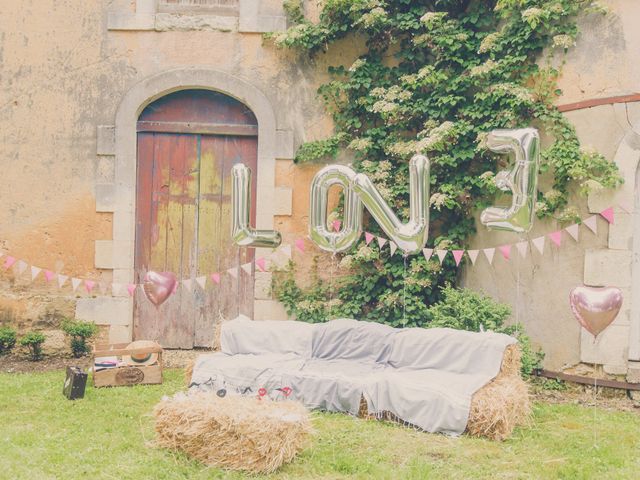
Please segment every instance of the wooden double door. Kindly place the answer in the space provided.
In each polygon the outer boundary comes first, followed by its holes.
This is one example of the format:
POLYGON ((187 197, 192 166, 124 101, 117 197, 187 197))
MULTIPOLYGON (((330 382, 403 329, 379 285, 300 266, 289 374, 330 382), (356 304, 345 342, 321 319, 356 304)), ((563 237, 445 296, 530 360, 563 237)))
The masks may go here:
POLYGON ((134 302, 134 339, 154 339, 167 348, 210 347, 213 342, 215 325, 221 317, 232 318, 241 313, 252 317, 254 277, 239 269, 236 280, 230 275, 223 275, 219 285, 211 280, 211 273, 221 273, 253 260, 253 249, 240 249, 231 243, 231 166, 241 162, 252 168, 252 216, 255 216, 257 149, 257 122, 252 112, 240 102, 222 94, 204 90, 186 90, 167 95, 147 106, 140 116, 137 126, 137 193, 135 247, 135 282, 142 283, 148 270, 173 272, 179 280, 190 280, 190 286, 181 282, 174 294, 157 309, 140 290, 136 291, 134 302), (202 289, 195 278, 207 276, 206 289, 202 289))

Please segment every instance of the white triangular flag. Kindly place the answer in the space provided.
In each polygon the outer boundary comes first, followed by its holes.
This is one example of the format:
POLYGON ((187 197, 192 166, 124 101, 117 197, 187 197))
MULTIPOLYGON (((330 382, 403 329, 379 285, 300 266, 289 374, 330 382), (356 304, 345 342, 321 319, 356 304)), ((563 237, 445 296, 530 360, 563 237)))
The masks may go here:
POLYGON ((545 236, 541 236, 531 240, 532 244, 536 247, 540 254, 543 254, 544 250, 545 242, 545 236))
POLYGON ((570 226, 565 228, 565 230, 576 242, 578 241, 579 233, 579 226, 578 224, 574 224, 570 226))
POLYGON ((185 287, 188 291, 192 290, 192 280, 190 279, 185 279, 181 281, 184 288, 185 287))
POLYGON ((72 278, 71 280, 72 286, 72 290, 75 292, 80 284, 81 284, 82 280, 78 278, 72 278))
POLYGON ((277 252, 283 255, 287 258, 290 259, 292 256, 292 249, 290 244, 284 244, 280 246, 276 252, 277 252))
POLYGON ((594 215, 584 220, 583 221, 584 225, 585 225, 595 234, 597 234, 597 219, 596 215, 594 215))
POLYGON ((492 264, 495 252, 495 248, 486 248, 484 249, 483 250, 483 254, 484 253, 490 265, 491 264, 492 264))
POLYGON ((387 239, 381 237, 377 237, 377 242, 379 246, 379 247, 381 250, 386 243, 387 243, 387 239))
POLYGON ((57 279, 58 283, 58 287, 61 288, 65 284, 68 279, 68 276, 58 274, 58 278, 57 279))
POLYGON ((238 267, 233 267, 229 269, 228 268, 227 273, 230 275, 234 278, 237 278, 238 274, 238 267))
POLYGON ((205 276, 201 276, 196 278, 196 281, 200 287, 204 290, 205 290, 207 278, 206 274, 205 276))
POLYGON ((633 205, 633 201, 628 201, 630 202, 620 202, 618 205, 624 212, 629 213, 633 213, 634 208, 633 205))
POLYGON ((21 274, 23 274, 26 270, 28 266, 28 265, 25 261, 21 260, 19 260, 16 265, 18 273, 21 274))
POLYGON ((516 247, 520 255, 523 259, 526 258, 528 243, 527 241, 524 241, 516 243, 516 247))
POLYGON ((475 263, 479 253, 479 250, 467 250, 467 253, 470 259, 471 259, 472 265, 475 265, 475 263))
POLYGON ((392 257, 395 253, 398 247, 396 243, 392 241, 389 241, 390 249, 390 253, 392 257))
POLYGON ((448 252, 448 250, 436 249, 435 252, 439 259, 441 264, 444 260, 448 252))
POLYGON ((250 262, 242 265, 241 266, 242 270, 249 275, 253 274, 252 273, 252 263, 250 262))
POLYGON ((104 282, 99 282, 98 285, 100 293, 104 296, 107 295, 107 284, 104 282))
POLYGON ((4 251, 0 251, 0 257, 4 256, 5 254, 5 252, 4 251))
POLYGON ((120 296, 122 295, 122 291, 123 285, 120 283, 112 283, 112 295, 115 296, 120 296))
POLYGON ((34 266, 31 266, 31 278, 33 282, 35 279, 41 271, 42 269, 38 267, 34 266))
POLYGON ((423 254, 426 260, 429 261, 429 260, 433 254, 433 249, 425 248, 423 250, 423 254))

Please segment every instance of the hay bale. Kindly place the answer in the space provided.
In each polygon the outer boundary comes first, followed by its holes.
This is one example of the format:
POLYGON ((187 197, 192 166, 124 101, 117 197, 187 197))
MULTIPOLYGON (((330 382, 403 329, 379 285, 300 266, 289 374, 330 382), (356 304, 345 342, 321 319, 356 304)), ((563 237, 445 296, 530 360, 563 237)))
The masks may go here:
POLYGON ((256 474, 273 472, 283 464, 289 462, 308 445, 311 431, 310 415, 300 403, 292 401, 273 402, 268 400, 259 400, 253 397, 230 396, 222 398, 211 392, 199 392, 186 395, 181 393, 169 398, 165 398, 153 409, 156 421, 157 445, 174 450, 179 450, 208 465, 256 474))
POLYGON ((185 384, 188 388, 190 386, 194 368, 195 366, 195 360, 192 360, 187 366, 185 369, 184 376, 185 384))
POLYGON ((500 371, 496 378, 475 393, 472 398, 469 417, 466 432, 473 436, 484 437, 495 440, 503 440, 509 437, 516 426, 526 424, 530 418, 531 410, 528 385, 520 376, 521 360, 521 353, 519 347, 515 344, 508 347, 505 351, 500 371))

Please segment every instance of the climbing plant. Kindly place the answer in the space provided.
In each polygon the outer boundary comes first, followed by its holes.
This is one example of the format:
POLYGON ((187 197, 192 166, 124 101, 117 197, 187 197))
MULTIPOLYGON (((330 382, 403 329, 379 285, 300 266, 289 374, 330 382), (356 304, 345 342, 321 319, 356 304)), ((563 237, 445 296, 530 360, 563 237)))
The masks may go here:
MULTIPOLYGON (((427 154, 431 162, 431 232, 428 246, 462 248, 476 228, 473 213, 495 199, 498 193, 493 182, 495 173, 505 166, 505 159, 488 152, 484 141, 491 129, 536 126, 544 135, 541 170, 542 182, 536 209, 539 217, 555 216, 561 222, 575 218, 577 211, 567 203, 574 185, 582 194, 596 188, 613 188, 622 181, 615 166, 596 152, 582 150, 574 128, 553 104, 561 93, 555 83, 560 72, 544 58, 573 47, 578 35, 576 15, 605 14, 605 10, 592 0, 325 0, 317 23, 305 18, 300 0, 286 0, 285 7, 294 25, 285 32, 267 35, 277 47, 295 49, 306 58, 331 54, 337 43, 361 46, 360 55, 349 65, 335 65, 329 68, 330 80, 319 88, 319 94, 333 118, 335 130, 331 137, 303 144, 296 154, 296 162, 329 161, 340 151, 348 150, 354 158, 354 168, 371 176, 384 197, 406 221, 408 214, 408 161, 415 153, 427 154)), ((318 278, 310 290, 299 289, 290 276, 286 289, 275 289, 291 311, 304 318, 304 305, 311 304, 310 316, 320 318, 319 304, 328 315, 345 315, 392 324, 421 325, 428 320, 427 306, 438 300, 443 283, 455 281, 456 271, 453 259, 428 261, 416 256, 406 260, 363 242, 339 260, 346 273, 332 299, 318 278)), ((378 233, 376 222, 368 221, 367 230, 378 233)))

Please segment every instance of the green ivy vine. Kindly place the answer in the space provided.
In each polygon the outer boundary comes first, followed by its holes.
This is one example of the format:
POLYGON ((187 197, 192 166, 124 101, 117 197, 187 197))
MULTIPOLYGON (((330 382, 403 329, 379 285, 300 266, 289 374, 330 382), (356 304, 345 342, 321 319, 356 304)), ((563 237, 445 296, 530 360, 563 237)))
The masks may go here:
MULTIPOLYGON (((285 8, 294 25, 285 32, 267 35, 277 47, 295 49, 306 57, 330 54, 335 41, 350 38, 362 40, 367 50, 350 65, 330 66, 331 80, 319 87, 319 94, 333 118, 336 133, 329 138, 304 144, 297 152, 296 162, 329 161, 345 148, 353 155, 355 168, 370 175, 384 197, 405 220, 408 216, 408 160, 416 153, 426 154, 431 162, 431 222, 429 246, 463 248, 476 229, 473 213, 494 200, 498 193, 493 182, 494 174, 505 166, 505 160, 486 150, 486 135, 491 129, 536 126, 544 135, 541 171, 547 187, 537 198, 537 213, 540 218, 552 216, 563 222, 575 218, 577 211, 567 204, 572 184, 583 194, 595 188, 614 188, 622 182, 615 165, 596 152, 582 150, 574 128, 553 104, 561 93, 555 84, 559 71, 541 59, 543 52, 565 51, 575 44, 578 32, 575 16, 607 13, 592 0, 326 0, 316 24, 305 18, 300 0, 285 0, 285 8)), ((291 312, 303 319, 342 315, 397 325, 422 325, 429 321, 427 307, 438 300, 443 284, 455 281, 457 270, 451 257, 442 264, 415 256, 406 260, 363 242, 339 260, 345 274, 329 299, 327 286, 317 278, 311 289, 299 289, 290 275, 275 291, 291 312)), ((380 233, 374 221, 368 221, 367 231, 380 233)))

